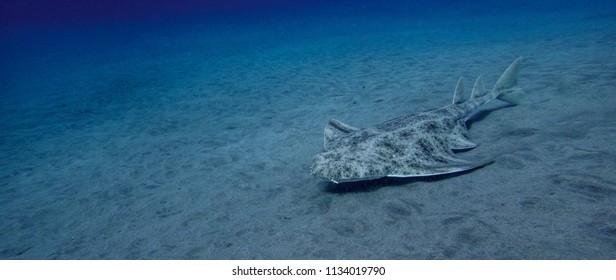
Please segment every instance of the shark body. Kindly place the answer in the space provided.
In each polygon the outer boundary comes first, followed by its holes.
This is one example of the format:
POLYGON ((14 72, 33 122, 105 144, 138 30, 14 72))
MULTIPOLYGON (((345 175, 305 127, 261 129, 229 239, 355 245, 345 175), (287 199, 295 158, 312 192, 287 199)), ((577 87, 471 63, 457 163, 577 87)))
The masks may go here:
POLYGON ((336 183, 369 180, 387 177, 416 177, 446 174, 474 169, 490 163, 490 161, 474 163, 455 156, 454 151, 471 149, 478 146, 469 139, 465 122, 483 105, 494 99, 498 99, 512 103, 517 103, 511 94, 521 90, 515 87, 521 58, 517 58, 505 71, 491 90, 484 90, 481 76, 476 80, 470 98, 463 100, 462 96, 464 87, 462 77, 458 80, 452 104, 437 109, 393 119, 369 128, 359 129, 336 120, 330 120, 324 130, 324 151, 316 155, 311 173, 336 183))

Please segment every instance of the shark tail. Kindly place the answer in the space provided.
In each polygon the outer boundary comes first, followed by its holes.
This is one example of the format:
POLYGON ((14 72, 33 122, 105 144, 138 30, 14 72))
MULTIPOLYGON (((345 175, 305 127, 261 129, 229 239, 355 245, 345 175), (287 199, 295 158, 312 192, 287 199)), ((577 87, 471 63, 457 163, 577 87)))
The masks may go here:
POLYGON ((522 91, 520 88, 515 87, 517 83, 517 78, 520 68, 520 62, 522 58, 520 57, 513 62, 501 76, 494 86, 493 91, 495 91, 499 94, 495 97, 500 100, 514 104, 520 104, 520 98, 518 93, 522 91))

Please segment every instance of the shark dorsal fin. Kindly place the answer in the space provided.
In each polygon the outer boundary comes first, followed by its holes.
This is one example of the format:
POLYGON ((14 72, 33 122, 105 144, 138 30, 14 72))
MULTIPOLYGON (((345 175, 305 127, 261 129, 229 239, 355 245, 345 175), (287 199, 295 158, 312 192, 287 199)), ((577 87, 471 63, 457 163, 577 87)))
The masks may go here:
POLYGON ((471 99, 477 97, 484 95, 484 85, 483 80, 481 74, 477 79, 474 85, 471 95, 471 99))
POLYGON ((458 104, 462 102, 463 95, 464 89, 464 84, 463 77, 460 77, 457 83, 453 98, 452 103, 453 104, 458 104))

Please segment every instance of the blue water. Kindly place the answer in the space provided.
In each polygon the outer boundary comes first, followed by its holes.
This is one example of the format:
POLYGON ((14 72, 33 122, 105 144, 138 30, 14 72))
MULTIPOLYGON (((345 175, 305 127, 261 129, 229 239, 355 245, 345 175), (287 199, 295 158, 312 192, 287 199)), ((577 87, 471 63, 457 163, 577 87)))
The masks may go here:
POLYGON ((616 124, 613 117, 616 64, 616 4, 612 1, 396 1, 207 1, 79 1, 8 1, 0 6, 0 259, 616 259, 616 178, 612 173, 616 124), (525 58, 520 84, 528 95, 526 105, 502 108, 495 105, 469 125, 472 137, 482 144, 469 154, 496 159, 494 164, 466 174, 444 178, 347 186, 340 189, 310 175, 311 158, 322 148, 322 131, 328 119, 339 118, 363 127, 405 114, 447 105, 458 76, 467 76, 467 86, 480 73, 490 85, 518 55, 525 58))

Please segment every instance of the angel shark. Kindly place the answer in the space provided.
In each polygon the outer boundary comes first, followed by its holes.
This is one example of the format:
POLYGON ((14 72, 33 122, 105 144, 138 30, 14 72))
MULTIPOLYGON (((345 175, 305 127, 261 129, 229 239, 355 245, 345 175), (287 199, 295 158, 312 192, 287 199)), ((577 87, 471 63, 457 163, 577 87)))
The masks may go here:
POLYGON ((330 120, 324 131, 324 151, 316 155, 311 173, 336 183, 369 180, 385 177, 418 177, 454 173, 478 168, 492 162, 486 161, 474 163, 456 156, 453 151, 471 149, 478 146, 469 139, 465 122, 478 111, 479 107, 496 98, 516 105, 515 93, 522 91, 515 87, 521 58, 517 58, 501 76, 492 89, 484 91, 482 77, 478 76, 469 99, 463 100, 462 96, 464 88, 462 76, 458 81, 454 94, 452 104, 436 109, 416 114, 399 117, 369 128, 359 129, 336 120, 330 120))

